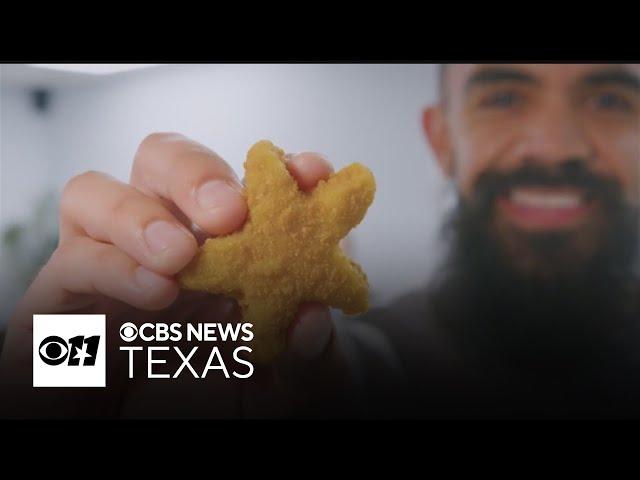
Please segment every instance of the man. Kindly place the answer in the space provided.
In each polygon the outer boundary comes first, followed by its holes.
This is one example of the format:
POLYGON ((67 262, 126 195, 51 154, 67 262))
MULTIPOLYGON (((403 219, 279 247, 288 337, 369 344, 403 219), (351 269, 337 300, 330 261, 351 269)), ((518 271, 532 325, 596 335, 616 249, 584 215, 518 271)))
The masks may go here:
MULTIPOLYGON (((174 276, 195 256, 197 244, 204 236, 225 234, 240 229, 247 214, 236 176, 214 152, 172 133, 152 135, 143 142, 134 161, 130 184, 125 185, 98 173, 83 174, 69 182, 62 199, 60 246, 26 293, 9 328, 2 355, 5 401, 18 416, 55 410, 58 415, 77 415, 81 410, 93 415, 294 416, 343 415, 431 417, 542 416, 636 414, 638 399, 638 285, 635 264, 638 245, 638 205, 640 201, 640 67, 636 65, 451 65, 443 69, 440 104, 424 111, 424 128, 443 171, 456 185, 460 200, 449 224, 451 251, 440 273, 427 290, 400 300, 396 305, 348 325, 336 336, 327 308, 316 304, 303 305, 289 335, 289 348, 277 366, 258 372, 250 383, 222 380, 127 384, 122 365, 113 364, 108 392, 34 394, 23 384, 30 379, 30 329, 32 313, 85 312, 105 313, 116 328, 125 321, 158 321, 239 320, 234 305, 223 299, 178 292, 174 276)), ((322 155, 305 153, 291 156, 288 167, 303 190, 310 190, 332 170, 322 155)))
POLYGON ((636 65, 453 65, 443 69, 441 104, 424 112, 424 128, 444 173, 455 183, 460 199, 448 226, 451 254, 427 291, 404 299, 381 316, 378 324, 387 331, 409 371, 408 391, 390 393, 382 386, 381 405, 400 400, 409 415, 446 416, 520 416, 549 417, 640 416, 640 356, 640 287, 637 270, 640 175, 640 67, 636 65))

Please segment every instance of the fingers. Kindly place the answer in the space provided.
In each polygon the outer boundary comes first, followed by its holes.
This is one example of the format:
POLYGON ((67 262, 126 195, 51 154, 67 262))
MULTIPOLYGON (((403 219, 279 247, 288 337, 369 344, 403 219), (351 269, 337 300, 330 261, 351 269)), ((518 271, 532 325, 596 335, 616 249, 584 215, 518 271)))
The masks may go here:
POLYGON ((72 179, 67 185, 63 194, 61 204, 61 244, 66 243, 69 239, 79 236, 87 235, 96 240, 110 243, 118 247, 127 255, 146 268, 164 275, 172 275, 183 269, 197 252, 197 241, 188 229, 177 220, 163 205, 132 187, 101 173, 89 172, 72 179))
POLYGON ((287 167, 291 175, 294 177, 302 191, 309 192, 314 189, 317 184, 322 180, 327 180, 334 171, 332 166, 328 160, 320 154, 309 152, 287 155, 287 167))
POLYGON ((300 306, 296 319, 289 330, 287 352, 288 354, 303 360, 313 360, 317 359, 327 352, 329 344, 333 340, 334 328, 329 308, 321 304, 309 302, 300 306))
POLYGON ((274 365, 264 368, 258 365, 251 381, 243 384, 243 410, 246 417, 273 417, 297 415, 300 408, 298 404, 309 405, 315 404, 315 399, 324 397, 314 390, 327 388, 332 391, 334 375, 341 374, 340 359, 334 344, 334 328, 329 309, 322 304, 310 302, 300 305, 295 320, 289 329, 287 337, 287 349, 278 359, 274 365))
POLYGON ((69 309, 67 297, 77 302, 77 297, 103 295, 143 310, 151 311, 163 309, 173 303, 179 292, 177 283, 174 279, 160 275, 145 268, 114 245, 98 242, 87 237, 77 237, 56 250, 47 264, 40 273, 31 288, 27 299, 32 307, 37 305, 38 309, 50 313, 69 309))
POLYGON ((142 142, 135 156, 131 179, 131 184, 147 194, 171 201, 200 228, 212 235, 223 235, 233 232, 242 226, 246 218, 248 210, 240 182, 229 165, 211 150, 178 134, 160 134, 152 134, 142 142))
MULTIPOLYGON (((345 405, 351 383, 351 371, 338 340, 329 310, 326 306, 315 302, 301 305, 296 318, 289 331, 287 350, 277 363, 272 373, 271 381, 268 388, 282 392, 289 405, 288 409, 303 417, 308 415, 316 416, 319 411, 328 412, 327 405, 345 405)), ((257 396, 255 389, 251 393, 257 396)))
MULTIPOLYGON (((248 210, 242 187, 236 175, 227 163, 211 150, 178 134, 159 133, 151 135, 142 142, 135 157, 131 180, 132 185, 147 194, 159 197, 172 202, 201 229, 212 235, 223 235, 228 234, 240 228, 246 219, 248 210)), ((287 167, 302 191, 310 191, 322 180, 326 180, 333 172, 332 166, 321 154, 304 152, 288 156, 287 167)))

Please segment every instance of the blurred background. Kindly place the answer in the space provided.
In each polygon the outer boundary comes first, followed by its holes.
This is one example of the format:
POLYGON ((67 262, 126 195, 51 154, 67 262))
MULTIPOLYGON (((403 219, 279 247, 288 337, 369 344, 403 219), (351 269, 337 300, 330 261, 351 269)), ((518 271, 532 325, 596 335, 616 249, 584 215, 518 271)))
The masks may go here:
POLYGON ((242 176, 242 164, 248 149, 258 139, 269 139, 288 152, 317 151, 327 156, 338 169, 357 160, 371 168, 379 185, 375 200, 364 222, 349 237, 348 247, 351 256, 364 266, 372 287, 372 303, 380 306, 424 284, 441 257, 440 223, 453 197, 436 166, 421 129, 421 110, 437 98, 437 69, 435 65, 228 64, 204 65, 65 65, 37 66, 12 64, 0 66, 0 326, 5 320, 35 273, 55 247, 57 240, 57 208, 60 191, 70 178, 87 170, 100 170, 127 182, 135 149, 147 134, 159 131, 178 131, 214 149, 242 176))

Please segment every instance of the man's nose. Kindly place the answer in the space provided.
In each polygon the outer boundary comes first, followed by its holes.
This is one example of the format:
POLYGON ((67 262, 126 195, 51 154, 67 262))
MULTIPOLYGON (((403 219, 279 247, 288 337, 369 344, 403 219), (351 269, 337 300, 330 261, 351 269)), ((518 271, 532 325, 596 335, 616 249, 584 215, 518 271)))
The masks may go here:
POLYGON ((563 104, 559 99, 537 113, 529 122, 525 122, 523 140, 517 148, 519 149, 517 157, 531 163, 536 163, 549 166, 553 166, 571 159, 578 159, 589 160, 593 155, 593 150, 579 115, 563 104))

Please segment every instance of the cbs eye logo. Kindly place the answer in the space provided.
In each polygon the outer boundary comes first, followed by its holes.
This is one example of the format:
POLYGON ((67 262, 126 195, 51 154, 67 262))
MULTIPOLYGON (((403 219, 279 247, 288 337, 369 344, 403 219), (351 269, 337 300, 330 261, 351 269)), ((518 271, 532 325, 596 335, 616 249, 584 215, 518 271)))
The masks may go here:
POLYGON ((106 387, 106 315, 33 315, 33 387, 106 387))
POLYGON ((99 335, 86 338, 83 336, 77 336, 70 338, 68 342, 58 336, 49 336, 40 343, 39 353, 41 360, 48 365, 55 366, 63 364, 66 360, 68 366, 95 366, 100 339, 99 335))
POLYGON ((136 339, 138 334, 138 330, 135 324, 129 322, 122 325, 120 329, 120 335, 122 339, 126 342, 131 342, 136 339))

